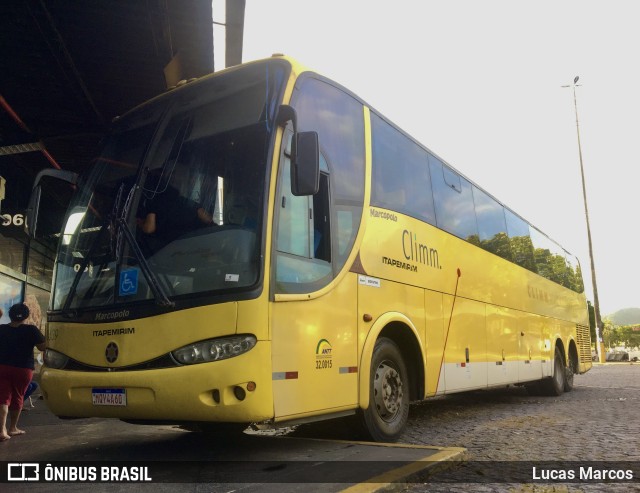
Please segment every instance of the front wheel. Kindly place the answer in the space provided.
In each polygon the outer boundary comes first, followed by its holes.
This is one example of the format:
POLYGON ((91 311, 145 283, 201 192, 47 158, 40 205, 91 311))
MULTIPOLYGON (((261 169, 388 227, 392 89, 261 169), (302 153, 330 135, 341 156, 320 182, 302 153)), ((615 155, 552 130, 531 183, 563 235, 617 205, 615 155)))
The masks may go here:
POLYGON ((376 342, 373 353, 370 372, 369 393, 369 407, 362 412, 362 419, 366 434, 375 441, 396 441, 403 431, 408 419, 409 403, 409 390, 408 373, 399 348, 391 339, 382 337, 376 342))

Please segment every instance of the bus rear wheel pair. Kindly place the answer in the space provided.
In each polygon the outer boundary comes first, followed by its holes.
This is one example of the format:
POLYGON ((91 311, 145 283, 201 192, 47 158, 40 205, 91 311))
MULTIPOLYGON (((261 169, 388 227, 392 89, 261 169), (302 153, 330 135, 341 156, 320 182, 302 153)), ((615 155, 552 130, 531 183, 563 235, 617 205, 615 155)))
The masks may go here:
POLYGON ((575 369, 577 366, 574 355, 571 351, 568 365, 565 366, 561 349, 556 346, 554 357, 553 376, 537 382, 533 382, 526 385, 528 392, 533 395, 559 396, 564 392, 568 392, 573 390, 575 369))

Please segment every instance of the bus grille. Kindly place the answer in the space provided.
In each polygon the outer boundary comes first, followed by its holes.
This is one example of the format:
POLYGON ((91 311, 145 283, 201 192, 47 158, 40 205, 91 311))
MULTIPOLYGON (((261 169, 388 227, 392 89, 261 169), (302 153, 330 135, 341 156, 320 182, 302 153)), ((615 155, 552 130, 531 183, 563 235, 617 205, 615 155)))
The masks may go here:
POLYGON ((582 325, 577 325, 576 328, 577 342, 579 355, 579 359, 581 363, 591 363, 592 359, 591 354, 591 350, 590 327, 582 325))

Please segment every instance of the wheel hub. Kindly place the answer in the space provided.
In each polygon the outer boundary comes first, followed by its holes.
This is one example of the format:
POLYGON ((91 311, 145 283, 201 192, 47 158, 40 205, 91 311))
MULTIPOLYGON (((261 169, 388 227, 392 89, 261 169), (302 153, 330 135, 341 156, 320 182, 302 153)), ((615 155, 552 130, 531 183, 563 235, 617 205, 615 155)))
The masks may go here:
POLYGON ((396 369, 383 362, 378 368, 375 375, 374 388, 374 398, 377 410, 379 414, 382 418, 389 418, 394 416, 399 410, 401 406, 403 395, 403 384, 400 375, 396 369))

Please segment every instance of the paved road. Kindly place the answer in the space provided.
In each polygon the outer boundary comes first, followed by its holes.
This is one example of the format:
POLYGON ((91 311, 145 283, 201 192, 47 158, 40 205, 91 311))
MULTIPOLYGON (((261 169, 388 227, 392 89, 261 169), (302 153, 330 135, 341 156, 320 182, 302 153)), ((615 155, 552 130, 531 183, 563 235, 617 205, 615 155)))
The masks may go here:
MULTIPOLYGON (((414 484, 399 486, 411 492, 432 491, 509 491, 518 493, 598 491, 640 491, 640 483, 556 485, 551 487, 531 483, 529 476, 515 483, 477 481, 487 462, 495 473, 517 461, 543 465, 547 461, 573 461, 572 465, 602 461, 635 461, 636 471, 640 461, 640 364, 619 363, 596 366, 585 375, 576 377, 574 390, 557 398, 529 396, 523 388, 514 388, 452 395, 412 405, 407 430, 400 441, 406 444, 448 447, 454 446, 467 448, 466 462, 450 471, 441 472, 429 479, 417 477, 414 484)), ((94 419, 75 422, 61 422, 46 412, 40 400, 37 409, 25 415, 24 425, 30 435, 0 445, 0 460, 93 460, 192 460, 196 458, 215 460, 219 454, 229 455, 228 443, 209 443, 208 438, 170 427, 146 427, 129 425, 120 422, 94 419)), ((297 428, 290 436, 348 439, 350 430, 335 423, 326 422, 297 428)), ((260 460, 262 447, 242 446, 235 447, 244 455, 250 450, 260 460)), ((210 486, 200 484, 183 491, 210 491, 210 486)), ((153 491, 170 491, 157 484, 153 491)), ((317 491, 314 486, 310 484, 309 491, 317 491)), ((247 437, 243 442, 249 443, 253 438, 247 437)))
MULTIPOLYGON (((516 387, 505 389, 458 394, 413 404, 411 408, 408 428, 401 441, 405 443, 465 447, 468 451, 466 458, 471 463, 437 475, 432 481, 450 480, 464 483, 416 484, 407 487, 407 491, 509 491, 513 492, 582 491, 640 491, 640 483, 556 485, 551 489, 538 485, 467 483, 463 481, 477 481, 479 472, 476 461, 490 461, 494 469, 509 468, 511 461, 527 461, 533 465, 559 461, 572 461, 570 466, 588 465, 594 461, 635 461, 636 472, 640 465, 640 364, 619 363, 594 366, 586 375, 576 376, 574 390, 557 398, 530 396, 524 388, 516 387)), ((297 430, 297 434, 317 434, 318 431, 297 430)), ((635 474, 636 480, 640 482, 640 474, 635 474)))
MULTIPOLYGON (((408 443, 437 445, 444 443, 451 446, 459 445, 468 448, 468 461, 494 461, 497 469, 509 466, 499 461, 528 461, 534 464, 547 461, 572 461, 569 468, 598 461, 635 461, 636 471, 640 460, 640 364, 609 364, 594 366, 590 372, 575 379, 576 384, 573 391, 556 398, 529 396, 524 389, 518 388, 453 396, 439 401, 424 402, 413 406, 409 427, 403 441, 408 443)), ((590 483, 556 485, 552 487, 497 484, 469 484, 413 485, 408 491, 470 491, 496 491, 528 492, 539 491, 640 491, 640 481, 633 484, 590 483)), ((450 478, 463 481, 475 474, 473 464, 439 476, 440 481, 450 478)))
POLYGON ((508 389, 454 395, 442 400, 426 401, 412 406, 410 425, 403 439, 404 443, 457 446, 467 447, 469 460, 489 460, 502 461, 525 460, 533 461, 540 460, 594 461, 605 460, 640 461, 640 364, 595 365, 587 374, 576 376, 574 390, 557 398, 529 396, 525 389, 516 387, 508 389))

